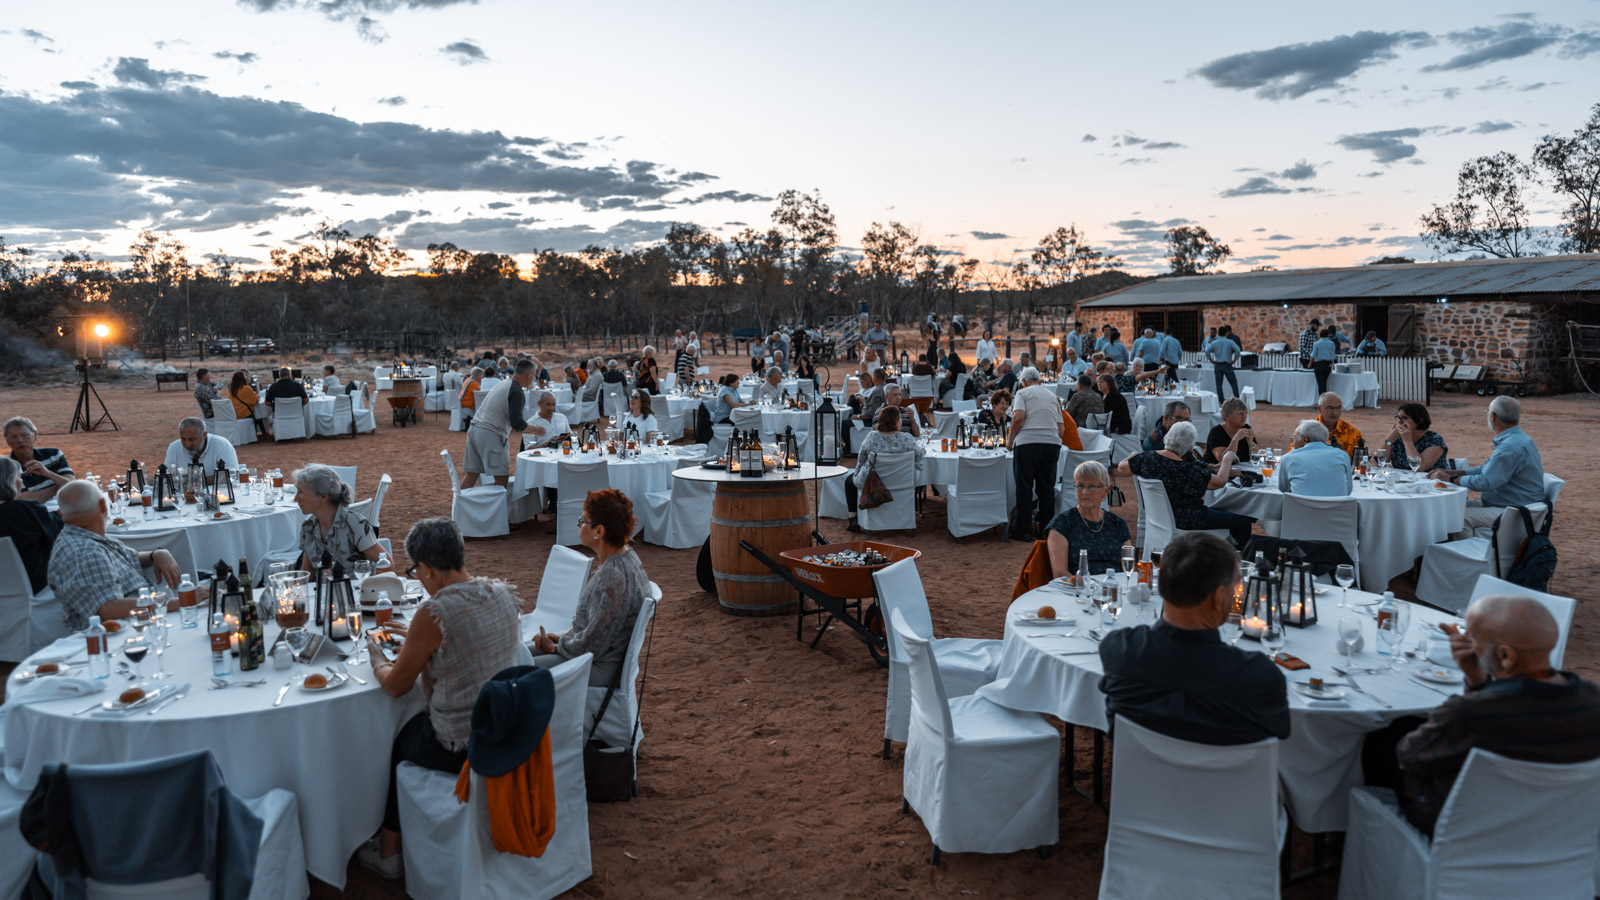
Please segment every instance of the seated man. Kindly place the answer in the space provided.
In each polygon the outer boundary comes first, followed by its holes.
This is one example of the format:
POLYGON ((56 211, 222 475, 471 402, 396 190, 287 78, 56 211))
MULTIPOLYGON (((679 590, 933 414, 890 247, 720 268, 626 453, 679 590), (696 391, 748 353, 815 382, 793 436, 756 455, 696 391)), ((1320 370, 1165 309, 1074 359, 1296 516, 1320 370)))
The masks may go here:
POLYGON ((1167 545, 1162 560, 1163 619, 1155 624, 1116 629, 1104 638, 1099 651, 1104 673, 1099 685, 1106 697, 1108 717, 1119 715, 1173 738, 1211 745, 1245 744, 1271 737, 1288 738, 1290 731, 1285 675, 1265 654, 1233 647, 1223 642, 1217 628, 1226 621, 1240 580, 1238 555, 1224 540, 1203 532, 1182 533, 1167 545))
POLYGON ((1080 358, 1074 348, 1068 347, 1064 351, 1064 361, 1058 374, 1058 380, 1074 380, 1088 368, 1088 364, 1080 358))
POLYGON ((1362 432, 1347 421, 1342 419, 1343 403, 1339 395, 1333 392, 1325 392, 1320 395, 1318 401, 1318 420, 1328 431, 1328 442, 1352 457, 1357 444, 1362 438, 1362 432))
POLYGON ((899 384, 886 384, 882 390, 883 404, 868 422, 869 426, 876 427, 878 416, 882 414, 882 408, 897 407, 900 411, 900 431, 906 431, 917 437, 921 437, 921 422, 915 406, 910 403, 899 384))
POLYGON ((74 478, 74 474, 62 451, 56 448, 42 448, 35 445, 37 430, 29 418, 18 416, 7 420, 3 427, 4 438, 10 449, 10 457, 22 467, 22 492, 17 499, 44 502, 54 496, 58 490, 74 478))
POLYGON ((932 375, 934 372, 934 368, 926 354, 919 354, 916 362, 912 367, 910 374, 919 376, 924 375, 932 375))
POLYGON ((230 471, 236 470, 238 466, 236 451, 229 441, 219 435, 209 435, 205 421, 197 417, 186 417, 179 422, 179 438, 170 444, 164 460, 169 472, 175 475, 178 467, 189 467, 204 466, 206 472, 215 472, 219 461, 230 471))
POLYGON ((1317 420, 1302 420, 1291 436, 1291 452, 1283 456, 1277 468, 1276 475, 1280 491, 1310 497, 1348 497, 1352 488, 1352 463, 1349 455, 1328 442, 1328 430, 1317 420))
POLYGON ((137 552, 105 533, 109 506, 99 487, 82 480, 71 482, 58 493, 59 511, 64 524, 52 551, 48 571, 48 582, 61 603, 65 625, 72 632, 87 628, 89 616, 99 615, 102 620, 125 617, 130 613, 140 588, 150 586, 141 569, 150 567, 159 581, 176 588, 180 572, 174 557, 165 549, 137 552))
POLYGON ((1010 359, 1000 361, 998 368, 998 379, 993 383, 992 388, 997 390, 1002 389, 1014 392, 1018 388, 1017 373, 1010 359))
POLYGON ((214 416, 210 401, 218 399, 220 395, 220 388, 212 381, 209 369, 201 368, 196 371, 196 386, 194 390, 194 395, 201 412, 202 418, 210 418, 214 416))
POLYGON ((1494 449, 1483 464, 1463 470, 1436 468, 1429 477, 1448 480, 1463 487, 1481 492, 1481 499, 1468 501, 1463 531, 1451 535, 1452 540, 1465 539, 1478 527, 1491 527, 1505 508, 1545 502, 1544 475, 1540 453, 1531 438, 1520 427, 1521 408, 1519 401, 1507 396, 1496 396, 1489 404, 1487 420, 1492 432, 1494 449))
POLYGON ((1102 414, 1105 410, 1102 396, 1094 388, 1094 379, 1088 373, 1078 375, 1076 390, 1067 402, 1066 411, 1077 423, 1087 422, 1087 416, 1102 414))
POLYGON ((1467 630, 1451 636, 1451 651, 1465 678, 1466 693, 1445 699, 1422 725, 1402 738, 1394 750, 1403 773, 1399 793, 1402 809, 1412 823, 1430 835, 1442 806, 1471 750, 1476 747, 1522 761, 1565 764, 1600 758, 1600 687, 1571 672, 1552 669, 1549 656, 1560 636, 1556 620, 1538 600, 1518 596, 1485 596, 1473 602, 1466 614, 1467 630))
POLYGON ((322 381, 324 392, 329 395, 335 395, 339 393, 343 390, 343 386, 339 378, 337 377, 335 367, 331 365, 325 365, 323 368, 323 376, 322 381))
POLYGON ((278 377, 266 391, 265 399, 274 410, 274 420, 276 420, 276 401, 280 399, 297 398, 301 401, 302 409, 309 401, 309 396, 304 386, 292 377, 292 370, 287 367, 282 367, 277 371, 278 377))
POLYGON ((537 411, 534 417, 528 420, 524 445, 528 449, 540 448, 559 444, 570 432, 569 422, 564 415, 556 411, 556 401, 552 392, 540 390, 536 403, 537 411))
POLYGON ((754 402, 760 404, 780 401, 785 389, 782 387, 783 373, 779 367, 773 366, 768 369, 764 381, 756 387, 754 395, 754 402))
MULTIPOLYGON (((1192 409, 1182 400, 1172 400, 1167 403, 1164 409, 1162 418, 1143 440, 1143 450, 1157 453, 1165 447, 1165 435, 1176 422, 1191 421, 1192 409)), ((1195 459, 1201 459, 1197 453, 1195 459)))

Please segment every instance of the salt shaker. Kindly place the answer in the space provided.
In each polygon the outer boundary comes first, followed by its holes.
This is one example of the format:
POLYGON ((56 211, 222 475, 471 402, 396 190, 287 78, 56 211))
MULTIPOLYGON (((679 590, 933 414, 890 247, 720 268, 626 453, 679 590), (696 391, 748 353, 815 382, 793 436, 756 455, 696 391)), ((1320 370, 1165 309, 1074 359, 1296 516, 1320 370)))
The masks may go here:
POLYGON ((278 643, 273 649, 271 653, 275 669, 286 670, 290 668, 293 663, 293 653, 289 646, 285 643, 278 643))

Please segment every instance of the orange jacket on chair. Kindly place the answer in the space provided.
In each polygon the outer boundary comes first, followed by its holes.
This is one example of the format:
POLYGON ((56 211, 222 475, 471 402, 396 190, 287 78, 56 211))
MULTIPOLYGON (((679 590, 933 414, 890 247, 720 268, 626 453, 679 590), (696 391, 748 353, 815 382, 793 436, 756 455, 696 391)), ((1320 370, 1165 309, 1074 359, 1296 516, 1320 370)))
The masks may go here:
POLYGON ((1051 564, 1046 540, 1036 540, 1019 574, 1013 593, 1013 600, 1030 590, 1038 588, 1049 582, 1053 577, 1051 564))
MULTIPOLYGON (((483 778, 494 846, 497 851, 531 857, 540 857, 553 836, 555 828, 556 803, 550 735, 547 729, 536 750, 519 767, 504 775, 483 778)), ((471 773, 470 764, 464 762, 454 791, 459 802, 466 803, 470 793, 471 773)))

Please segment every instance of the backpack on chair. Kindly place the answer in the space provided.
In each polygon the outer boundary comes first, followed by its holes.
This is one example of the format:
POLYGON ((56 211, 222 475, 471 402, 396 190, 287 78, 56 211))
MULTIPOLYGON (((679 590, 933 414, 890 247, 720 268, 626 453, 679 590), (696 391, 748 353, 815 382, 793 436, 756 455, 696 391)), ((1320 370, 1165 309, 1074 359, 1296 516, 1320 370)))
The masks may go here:
MULTIPOLYGON (((1535 590, 1545 592, 1558 562, 1557 550, 1549 537, 1553 516, 1553 509, 1548 513, 1541 529, 1536 532, 1533 527, 1532 517, 1526 507, 1518 507, 1528 535, 1519 550, 1510 568, 1501 577, 1510 582, 1535 590)), ((1496 560, 1498 568, 1498 554, 1496 560)))

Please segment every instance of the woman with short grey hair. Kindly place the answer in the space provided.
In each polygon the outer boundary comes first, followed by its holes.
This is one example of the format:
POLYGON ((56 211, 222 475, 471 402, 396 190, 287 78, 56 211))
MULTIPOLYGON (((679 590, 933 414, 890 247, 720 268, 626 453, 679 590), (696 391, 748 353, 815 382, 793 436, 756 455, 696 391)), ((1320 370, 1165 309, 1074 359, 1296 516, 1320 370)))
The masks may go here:
POLYGON ((1137 476, 1162 482, 1176 527, 1185 530, 1228 530, 1236 548, 1242 548, 1249 539, 1254 520, 1244 515, 1209 507, 1205 503, 1205 492, 1225 486, 1239 457, 1230 450, 1224 450, 1218 469, 1214 474, 1206 465, 1184 457, 1179 448, 1192 448, 1197 441, 1197 432, 1192 422, 1176 422, 1165 436, 1163 450, 1134 453, 1118 465, 1118 474, 1137 476))
POLYGON ((1073 473, 1074 507, 1057 514, 1050 522, 1046 530, 1048 550, 1053 574, 1057 576, 1069 574, 1090 574, 1120 567, 1122 547, 1133 539, 1125 519, 1104 509, 1103 504, 1111 486, 1111 477, 1105 465, 1097 461, 1085 461, 1077 466, 1073 473), (1085 550, 1088 554, 1088 572, 1078 572, 1079 555, 1085 550))
POLYGON ((48 565, 55 540, 62 527, 62 521, 50 513, 42 503, 28 499, 22 499, 22 466, 8 456, 0 456, 0 538, 10 538, 28 576, 32 590, 36 594, 45 589, 48 578, 48 565))
POLYGON ((1164 448, 1180 457, 1187 457, 1198 441, 1197 431, 1191 422, 1181 421, 1173 424, 1164 437, 1163 442, 1164 448))
POLYGON ((312 572, 326 552, 333 561, 347 565, 352 562, 364 558, 376 561, 381 553, 381 547, 368 521, 350 510, 352 491, 332 468, 324 465, 312 464, 293 472, 292 481, 296 489, 295 501, 306 517, 302 524, 299 544, 302 554, 298 567, 312 572))

